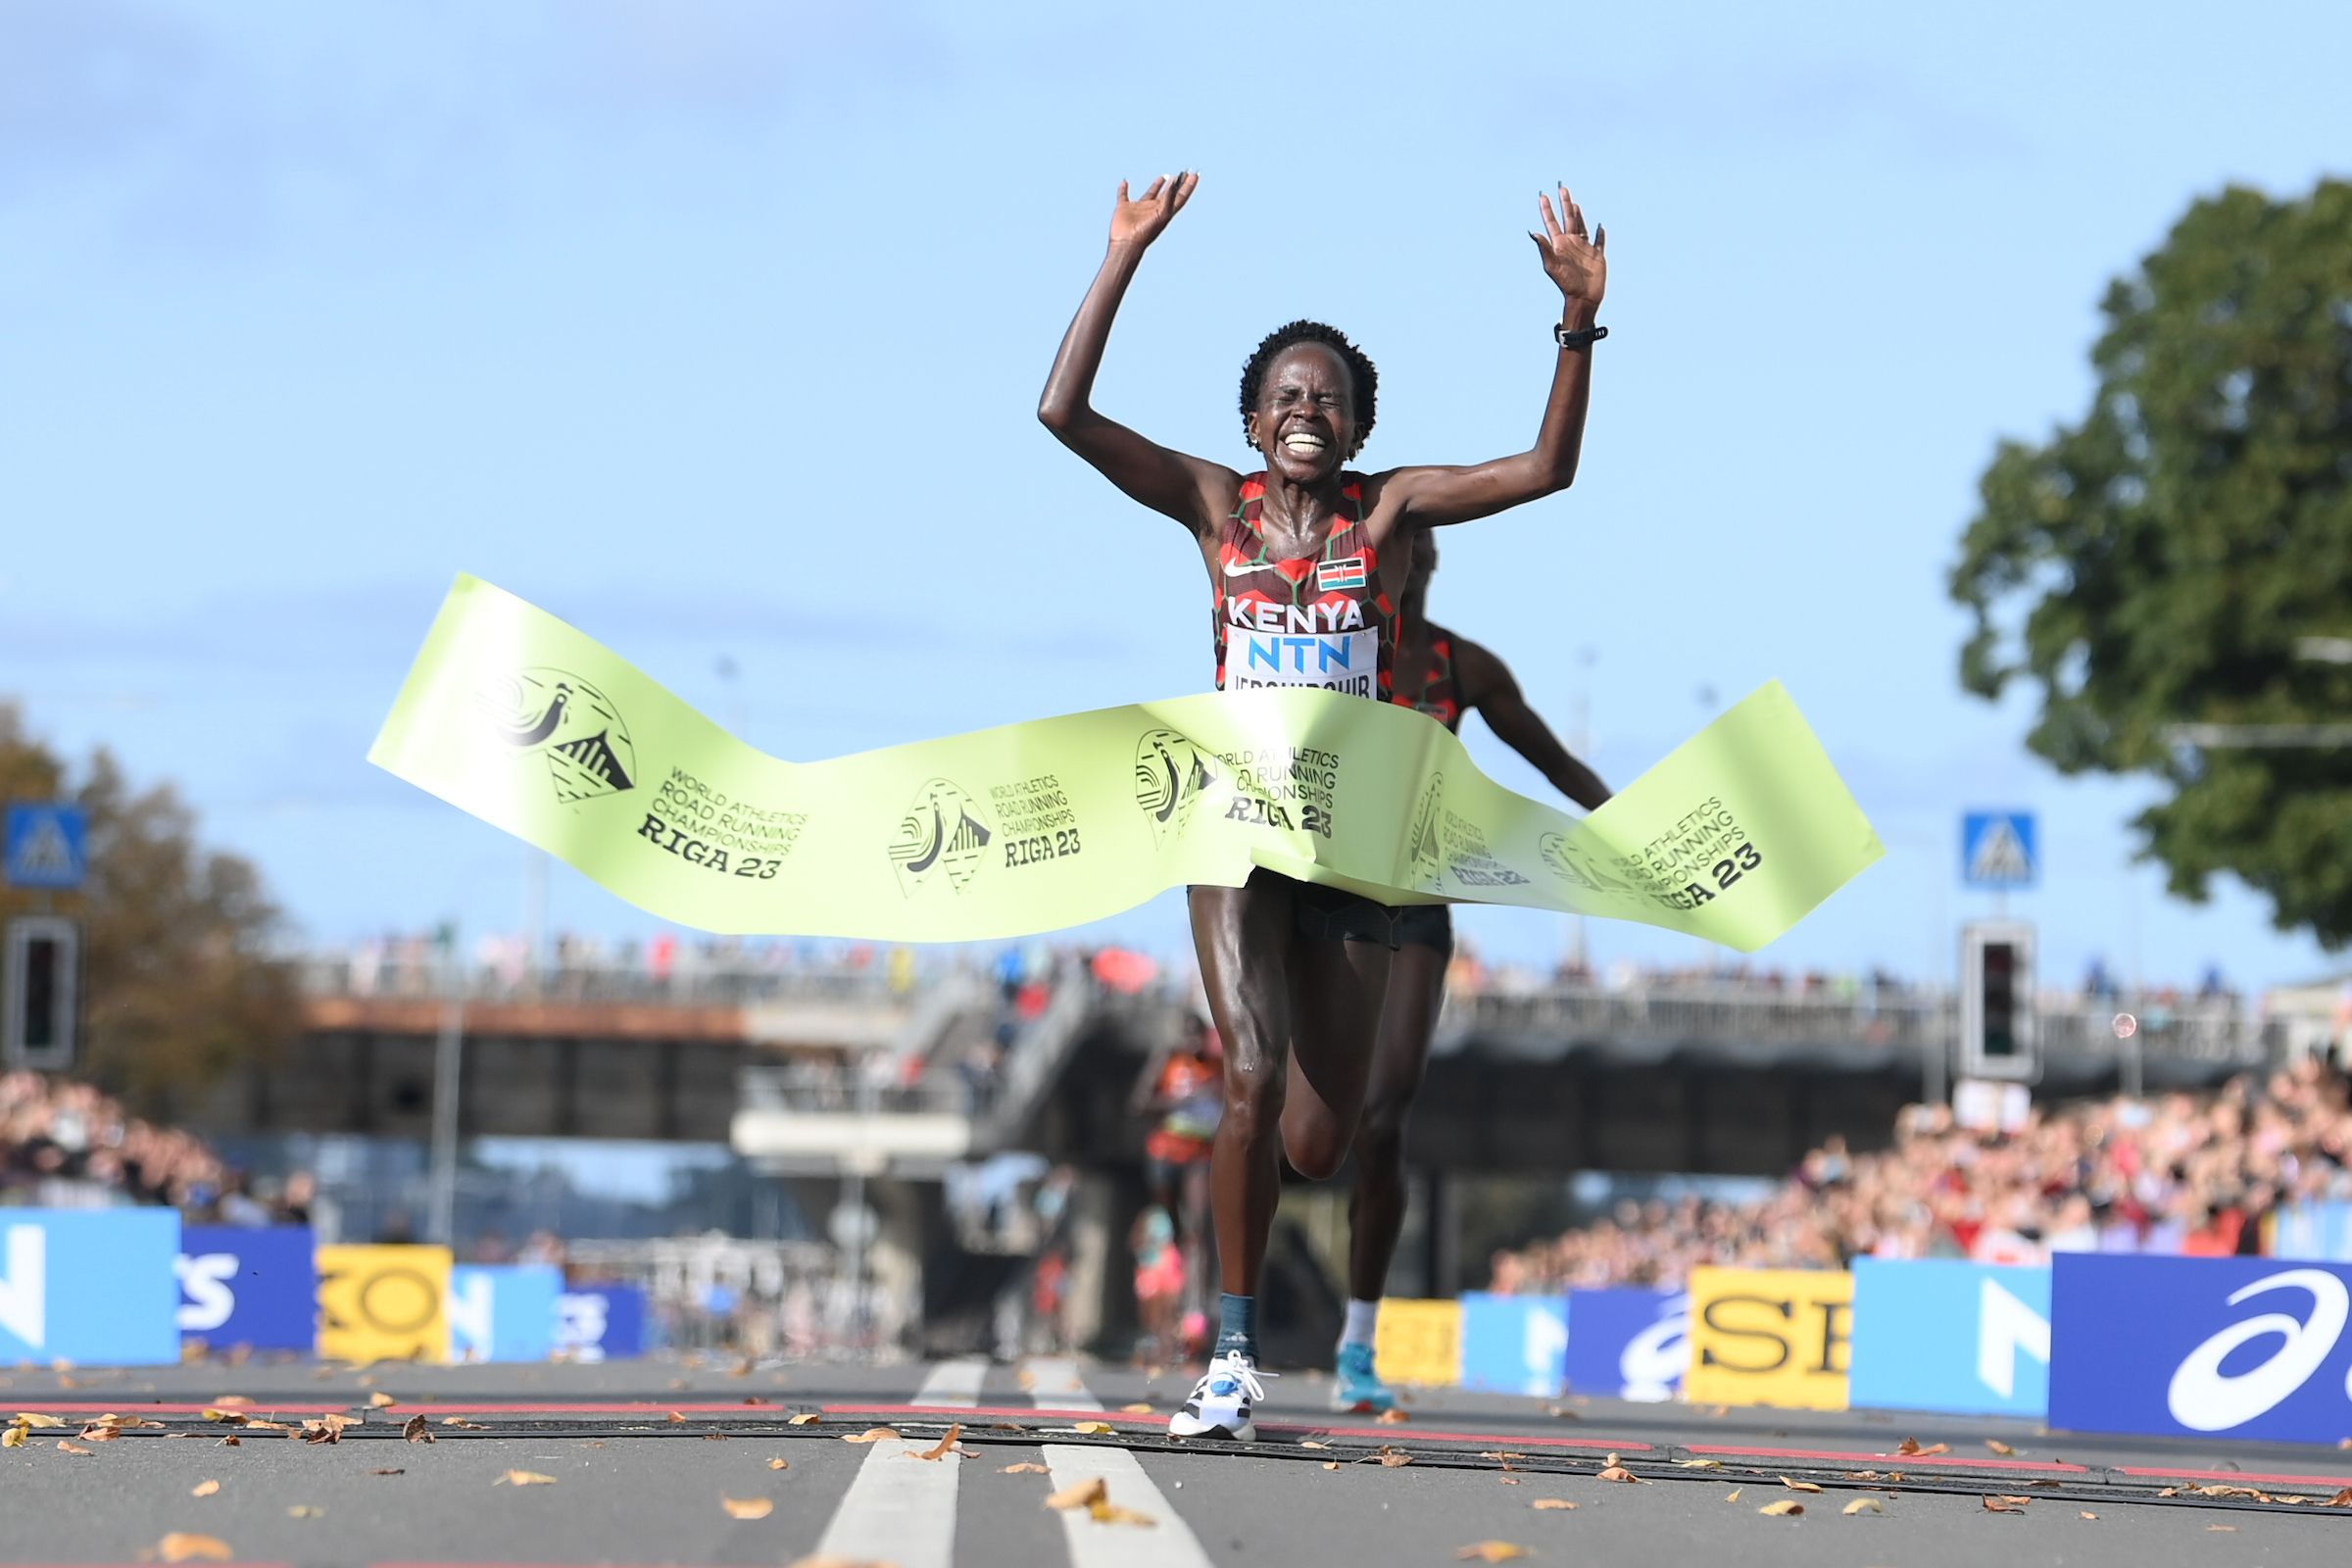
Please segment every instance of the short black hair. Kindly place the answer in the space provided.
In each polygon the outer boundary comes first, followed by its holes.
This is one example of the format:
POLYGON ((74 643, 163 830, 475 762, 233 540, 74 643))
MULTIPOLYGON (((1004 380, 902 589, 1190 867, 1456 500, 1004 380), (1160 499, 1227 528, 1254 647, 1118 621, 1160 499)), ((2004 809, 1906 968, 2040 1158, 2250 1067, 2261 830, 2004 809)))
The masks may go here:
POLYGON ((1360 450, 1374 425, 1378 375, 1374 364, 1345 333, 1323 322, 1298 318, 1280 327, 1263 338, 1243 368, 1240 393, 1240 408, 1247 441, 1248 421, 1256 407, 1267 371, 1280 354, 1301 343, 1317 343, 1334 350, 1348 368, 1352 385, 1355 418, 1355 443, 1345 456, 1351 460, 1360 450))

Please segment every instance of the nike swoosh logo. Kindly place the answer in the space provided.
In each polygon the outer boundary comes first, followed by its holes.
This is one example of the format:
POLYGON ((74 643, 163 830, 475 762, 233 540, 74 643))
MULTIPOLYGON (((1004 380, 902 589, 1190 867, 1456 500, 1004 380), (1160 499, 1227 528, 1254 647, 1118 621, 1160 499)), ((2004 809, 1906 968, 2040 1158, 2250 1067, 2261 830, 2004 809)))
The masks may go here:
POLYGON ((1238 564, 1228 562, 1223 564, 1223 571, 1226 576, 1244 576, 1274 569, 1270 563, 1264 562, 1238 564))

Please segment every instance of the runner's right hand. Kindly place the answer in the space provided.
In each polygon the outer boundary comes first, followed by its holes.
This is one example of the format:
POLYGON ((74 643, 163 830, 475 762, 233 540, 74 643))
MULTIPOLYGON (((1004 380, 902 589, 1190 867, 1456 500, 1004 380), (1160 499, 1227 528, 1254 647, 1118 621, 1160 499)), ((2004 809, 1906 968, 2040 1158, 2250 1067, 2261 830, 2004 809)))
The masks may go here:
POLYGON ((1127 182, 1122 180, 1110 226, 1110 244, 1146 247, 1163 231, 1174 215, 1188 202, 1199 181, 1199 174, 1185 172, 1172 179, 1157 176, 1140 199, 1131 199, 1127 182))

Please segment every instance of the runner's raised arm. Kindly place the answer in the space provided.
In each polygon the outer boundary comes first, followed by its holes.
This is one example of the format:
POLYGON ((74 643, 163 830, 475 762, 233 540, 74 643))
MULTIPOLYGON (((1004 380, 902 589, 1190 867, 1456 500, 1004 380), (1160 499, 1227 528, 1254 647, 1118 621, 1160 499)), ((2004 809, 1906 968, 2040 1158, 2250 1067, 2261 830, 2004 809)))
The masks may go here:
POLYGON ((1240 476, 1231 468, 1165 448, 1094 410, 1090 399, 1115 315, 1145 252, 1189 200, 1200 176, 1190 172, 1154 179, 1141 199, 1130 199, 1127 182, 1121 182, 1105 257, 1061 343, 1038 407, 1041 423, 1134 501, 1184 523, 1198 535, 1230 509, 1240 476))

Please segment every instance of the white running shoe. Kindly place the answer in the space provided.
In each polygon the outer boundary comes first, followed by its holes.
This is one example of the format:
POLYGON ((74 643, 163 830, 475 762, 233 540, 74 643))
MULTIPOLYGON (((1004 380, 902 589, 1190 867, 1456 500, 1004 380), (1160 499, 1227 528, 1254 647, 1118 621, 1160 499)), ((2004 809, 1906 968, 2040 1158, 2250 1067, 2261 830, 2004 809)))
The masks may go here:
POLYGON ((1180 1410, 1171 1416, 1168 1430, 1171 1437, 1216 1436, 1242 1442, 1253 1441, 1256 1435, 1251 1418, 1253 1402, 1265 1398, 1260 1376, 1250 1356, 1234 1350, 1213 1356, 1207 1371, 1180 1410))

